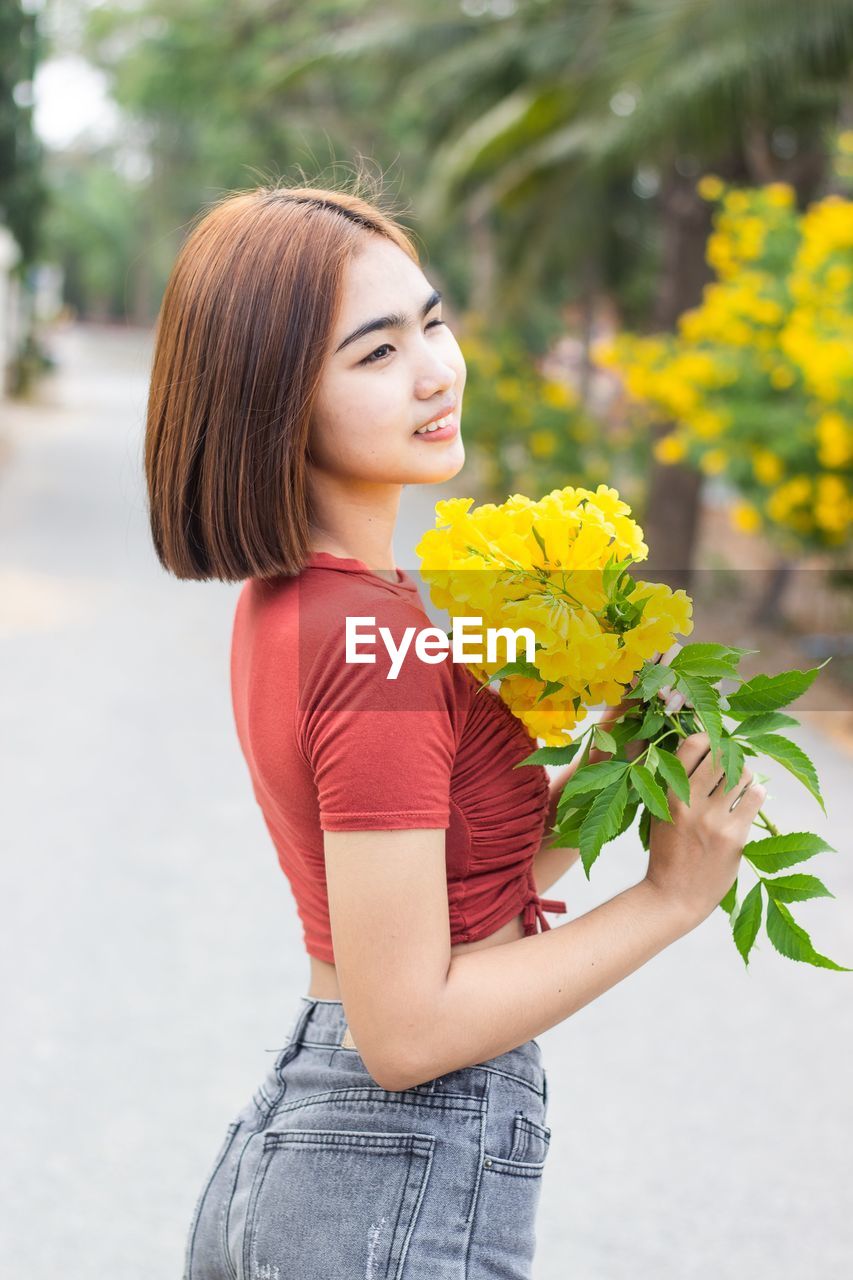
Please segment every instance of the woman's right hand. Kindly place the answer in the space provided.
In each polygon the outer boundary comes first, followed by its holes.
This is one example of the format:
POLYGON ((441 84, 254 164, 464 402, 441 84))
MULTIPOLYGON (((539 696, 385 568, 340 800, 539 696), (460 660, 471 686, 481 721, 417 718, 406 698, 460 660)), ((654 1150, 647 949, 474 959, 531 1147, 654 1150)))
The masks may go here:
POLYGON ((650 855, 646 878, 666 900, 679 908, 697 925, 710 915, 731 887, 738 873, 743 846, 747 843, 751 826, 766 796, 766 789, 753 781, 753 773, 745 766, 735 787, 726 792, 723 766, 713 767, 709 738, 705 732, 687 736, 676 751, 690 779, 690 806, 686 805, 669 790, 668 801, 674 822, 669 823, 652 818, 650 828, 650 855))

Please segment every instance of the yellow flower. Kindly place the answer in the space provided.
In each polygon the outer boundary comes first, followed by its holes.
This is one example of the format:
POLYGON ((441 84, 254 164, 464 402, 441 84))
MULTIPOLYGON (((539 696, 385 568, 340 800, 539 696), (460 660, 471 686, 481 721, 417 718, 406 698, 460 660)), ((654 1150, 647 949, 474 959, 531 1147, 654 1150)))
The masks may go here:
MULTIPOLYGON (((616 576, 604 572, 613 561, 640 560, 649 554, 640 528, 616 490, 601 483, 595 491, 571 486, 553 490, 536 502, 517 492, 501 505, 486 503, 474 508, 471 499, 454 499, 436 504, 436 529, 426 531, 418 544, 422 577, 429 583, 432 602, 455 616, 481 616, 484 628, 530 628, 538 641, 534 664, 539 678, 514 676, 501 681, 500 696, 531 733, 554 746, 586 713, 586 708, 602 701, 616 705, 646 658, 669 647, 675 635, 692 631, 691 602, 683 592, 672 592, 665 584, 645 583, 628 576, 618 587, 616 576), (538 700, 547 681, 559 681, 561 688, 538 700), (635 607, 645 599, 641 614, 635 607)), ((468 664, 480 683, 505 664, 507 649, 498 641, 495 660, 468 664)))
POLYGON ((770 381, 773 386, 778 389, 786 389, 792 386, 796 380, 794 372, 787 366, 783 364, 777 364, 772 370, 770 374, 770 381))
POLYGON ((556 450, 558 441, 556 435, 552 432, 543 430, 532 432, 529 438, 531 452, 536 457, 550 457, 556 450))
POLYGON ((752 455, 752 465, 754 474, 757 480, 762 484, 769 486, 779 481, 783 473, 783 466, 778 456, 770 450, 762 448, 757 448, 752 455))
POLYGON ((565 383, 549 380, 542 385, 541 397, 544 402, 552 407, 561 408, 571 407, 577 404, 577 396, 573 389, 565 383))
POLYGON ((749 197, 745 192, 736 190, 729 192, 725 199, 725 206, 727 211, 731 213, 741 213, 746 211, 749 206, 749 197))
POLYGON ((455 498, 436 502, 435 507, 435 520, 436 528, 445 525, 460 525, 475 500, 471 498, 455 498))
POLYGON ((671 465, 682 461, 687 456, 687 451, 682 439, 674 433, 670 433, 657 440, 653 446, 653 454, 658 461, 666 465, 671 465))
POLYGON ((604 367, 615 366, 618 362, 618 345, 612 338, 595 340, 590 346, 590 354, 594 362, 604 367))
POLYGON ((826 530, 841 533, 845 531, 853 515, 853 504, 844 481, 837 475, 825 474, 818 477, 814 512, 817 523, 826 530))
POLYGON ((706 174, 696 183, 696 189, 701 198, 708 201, 714 201, 718 200, 725 190, 725 185, 721 179, 713 174, 706 174))
POLYGON ((767 504, 767 511, 771 519, 782 524, 790 522, 792 513, 810 499, 812 491, 812 484, 809 477, 798 474, 780 486, 769 498, 767 504))
POLYGON ((825 276, 825 282, 828 288, 834 292, 843 292, 848 288, 853 280, 853 273, 849 267, 840 264, 836 264, 828 269, 825 276))
POLYGON ((838 411, 827 411, 817 420, 816 429, 818 444, 818 455, 821 465, 825 467, 843 467, 853 460, 853 424, 848 423, 838 411))
POLYGON ((688 423, 690 430, 698 437, 702 439, 712 439, 719 435, 724 429, 727 424, 726 416, 719 411, 708 409, 701 409, 689 418, 688 423))
POLYGON ((637 626, 623 634, 625 648, 645 661, 650 659, 655 652, 665 652, 672 644, 676 635, 688 635, 693 629, 692 614, 692 601, 683 590, 673 592, 664 584, 639 583, 632 599, 638 600, 648 596, 651 602, 646 606, 637 626))
POLYGON ((702 454, 699 460, 699 464, 702 470, 707 474, 713 475, 721 473, 728 464, 729 456, 725 450, 719 449, 713 449, 702 454))
POLYGON ((853 155, 853 130, 845 130, 840 132, 837 138, 837 143, 839 151, 846 155, 853 155))
POLYGON ((751 534, 757 531, 761 526, 760 514, 754 506, 746 502, 739 502, 732 507, 730 513, 730 520, 733 527, 742 532, 751 534))
POLYGON ((764 187, 764 195, 771 206, 786 208, 793 206, 795 197, 794 188, 789 184, 781 182, 774 182, 764 187))

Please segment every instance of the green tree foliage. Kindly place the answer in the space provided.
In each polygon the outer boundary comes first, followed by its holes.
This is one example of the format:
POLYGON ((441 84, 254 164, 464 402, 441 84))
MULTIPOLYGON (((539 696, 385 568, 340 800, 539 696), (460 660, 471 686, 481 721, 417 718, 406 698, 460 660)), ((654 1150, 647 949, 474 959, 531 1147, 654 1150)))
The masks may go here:
POLYGON ((10 228, 21 250, 19 269, 23 271, 34 260, 37 250, 40 218, 45 204, 46 194, 41 174, 41 151, 32 126, 32 84, 42 47, 34 15, 24 13, 16 0, 7 0, 0 8, 0 221, 10 228))

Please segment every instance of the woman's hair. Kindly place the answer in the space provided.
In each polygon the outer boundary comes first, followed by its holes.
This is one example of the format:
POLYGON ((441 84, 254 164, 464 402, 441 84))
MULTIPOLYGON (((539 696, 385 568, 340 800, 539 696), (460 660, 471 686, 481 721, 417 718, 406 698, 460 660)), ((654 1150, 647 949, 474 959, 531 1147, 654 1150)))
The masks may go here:
POLYGON ((309 427, 324 360, 330 345, 347 263, 363 249, 368 232, 387 237, 420 265, 416 244, 391 215, 355 192, 273 184, 223 196, 201 217, 180 249, 168 281, 157 320, 144 445, 150 523, 156 554, 164 567, 180 579, 237 581, 298 573, 308 561, 310 513, 306 471, 309 427))

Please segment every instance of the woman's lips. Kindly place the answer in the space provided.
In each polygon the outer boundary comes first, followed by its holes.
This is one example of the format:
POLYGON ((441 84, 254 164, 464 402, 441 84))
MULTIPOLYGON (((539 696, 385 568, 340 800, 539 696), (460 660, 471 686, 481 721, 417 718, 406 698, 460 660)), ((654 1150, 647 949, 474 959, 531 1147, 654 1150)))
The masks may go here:
POLYGON ((437 429, 432 431, 414 434, 414 438, 420 441, 438 441, 450 439, 458 433, 459 427, 458 420, 454 414, 451 422, 446 426, 437 429))

